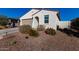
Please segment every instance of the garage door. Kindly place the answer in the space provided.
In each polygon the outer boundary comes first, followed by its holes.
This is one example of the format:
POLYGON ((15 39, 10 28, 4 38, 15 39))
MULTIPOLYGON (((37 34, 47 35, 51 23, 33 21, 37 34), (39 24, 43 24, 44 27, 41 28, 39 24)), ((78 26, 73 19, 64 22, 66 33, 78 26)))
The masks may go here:
POLYGON ((23 19, 22 21, 22 25, 32 25, 32 19, 23 19))

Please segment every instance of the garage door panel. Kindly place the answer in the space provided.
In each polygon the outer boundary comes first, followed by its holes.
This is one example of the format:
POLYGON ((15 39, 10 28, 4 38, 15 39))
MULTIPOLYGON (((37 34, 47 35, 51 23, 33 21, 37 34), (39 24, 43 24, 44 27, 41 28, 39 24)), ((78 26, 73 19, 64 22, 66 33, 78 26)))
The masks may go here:
POLYGON ((24 20, 22 20, 22 24, 25 25, 32 25, 32 20, 30 19, 26 20, 28 19, 24 20))

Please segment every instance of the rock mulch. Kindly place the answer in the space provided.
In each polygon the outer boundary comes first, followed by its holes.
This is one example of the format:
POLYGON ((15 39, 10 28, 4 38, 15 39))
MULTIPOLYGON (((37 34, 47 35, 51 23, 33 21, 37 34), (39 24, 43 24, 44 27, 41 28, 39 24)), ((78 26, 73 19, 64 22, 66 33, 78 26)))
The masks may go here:
POLYGON ((33 37, 17 32, 10 35, 7 35, 4 39, 0 40, 0 50, 16 51, 79 51, 79 38, 72 36, 73 37, 66 35, 66 34, 59 31, 56 32, 58 33, 54 36, 48 35, 43 32, 39 32, 40 36, 38 37, 33 37), (7 41, 8 42, 12 40, 16 40, 16 44, 12 45, 8 45, 7 41), (29 38, 24 38, 27 37, 29 38))

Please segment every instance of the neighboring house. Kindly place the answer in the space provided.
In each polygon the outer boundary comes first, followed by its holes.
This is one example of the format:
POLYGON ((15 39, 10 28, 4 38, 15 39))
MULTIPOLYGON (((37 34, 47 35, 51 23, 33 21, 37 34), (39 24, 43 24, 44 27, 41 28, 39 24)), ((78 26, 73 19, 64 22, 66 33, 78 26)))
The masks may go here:
MULTIPOLYGON (((40 8, 36 9, 37 8, 31 10, 20 18, 20 25, 31 25, 33 29, 34 27, 35 29, 38 28, 39 25, 42 25, 46 28, 52 28, 56 30, 57 30, 57 27, 62 27, 62 25, 63 25, 58 16, 59 14, 59 12, 58 11, 54 11, 46 9, 38 9, 40 8)), ((68 25, 67 24, 67 26, 68 26, 68 25)), ((66 26, 65 25, 65 27, 66 27, 66 26)))
POLYGON ((60 23, 59 27, 63 29, 66 28, 70 28, 71 21, 60 21, 60 23))
POLYGON ((15 27, 19 26, 19 19, 8 18, 9 22, 8 20, 8 26, 11 27, 15 27))

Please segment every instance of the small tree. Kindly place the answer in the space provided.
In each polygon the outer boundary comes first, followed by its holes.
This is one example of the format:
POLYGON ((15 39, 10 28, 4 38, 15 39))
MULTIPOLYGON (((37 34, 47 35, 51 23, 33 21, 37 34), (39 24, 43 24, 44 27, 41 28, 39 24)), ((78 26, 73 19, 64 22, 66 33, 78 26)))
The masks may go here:
POLYGON ((8 23, 8 18, 6 16, 2 16, 1 14, 0 19, 0 25, 2 26, 6 26, 8 23))
POLYGON ((79 18, 77 18, 71 21, 71 28, 78 30, 79 30, 79 18))

